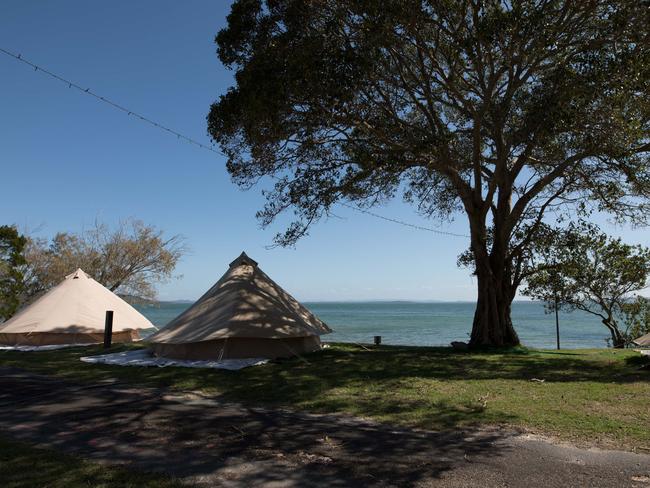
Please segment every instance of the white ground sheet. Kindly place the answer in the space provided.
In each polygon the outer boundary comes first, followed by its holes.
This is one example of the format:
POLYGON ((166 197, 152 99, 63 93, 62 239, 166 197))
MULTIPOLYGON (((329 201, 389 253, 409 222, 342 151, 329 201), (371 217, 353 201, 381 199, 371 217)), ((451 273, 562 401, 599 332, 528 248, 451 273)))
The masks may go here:
POLYGON ((97 345, 98 344, 59 344, 53 345, 31 346, 0 346, 0 351, 18 351, 27 352, 44 351, 48 351, 66 348, 75 347, 81 347, 97 345))
POLYGON ((233 370, 237 370, 251 366, 261 365, 266 363, 270 360, 263 358, 231 359, 218 360, 181 360, 158 357, 152 355, 151 352, 145 349, 136 350, 95 356, 81 357, 81 361, 88 363, 103 364, 126 366, 156 366, 160 367, 175 366, 197 368, 207 368, 233 370))

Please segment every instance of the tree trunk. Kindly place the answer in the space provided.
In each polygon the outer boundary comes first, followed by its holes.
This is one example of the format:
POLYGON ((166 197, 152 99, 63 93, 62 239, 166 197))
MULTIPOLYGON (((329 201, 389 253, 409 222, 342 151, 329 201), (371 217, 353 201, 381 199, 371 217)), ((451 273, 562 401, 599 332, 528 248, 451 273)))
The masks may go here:
POLYGON ((513 326, 511 318, 511 306, 514 295, 509 282, 502 277, 496 277, 489 269, 481 271, 477 270, 478 288, 478 296, 470 342, 471 347, 493 346, 498 347, 512 347, 520 344, 519 338, 513 326))
MULTIPOLYGON (((509 254, 512 228, 509 219, 511 208, 512 185, 502 170, 498 175, 501 179, 496 205, 487 205, 481 193, 480 178, 477 177, 476 192, 463 200, 468 217, 471 235, 471 249, 473 253, 478 290, 477 301, 469 347, 512 347, 520 344, 518 336, 514 329, 511 318, 511 306, 518 284, 513 282, 513 265, 512 258, 509 254), (487 212, 491 210, 493 219, 490 233, 486 223, 487 212)), ((506 161, 502 161, 501 168, 507 168, 506 161)))
POLYGON ((605 326, 609 329, 611 335, 612 343, 613 348, 625 348, 625 339, 621 333, 613 319, 603 319, 602 321, 605 326))

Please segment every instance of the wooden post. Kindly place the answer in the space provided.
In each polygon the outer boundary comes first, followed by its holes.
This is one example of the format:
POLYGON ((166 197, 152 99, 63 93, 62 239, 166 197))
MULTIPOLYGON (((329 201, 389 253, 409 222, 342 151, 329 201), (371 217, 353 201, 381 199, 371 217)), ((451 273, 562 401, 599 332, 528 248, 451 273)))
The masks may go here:
POLYGON ((114 312, 109 310, 106 313, 105 318, 104 341, 103 345, 105 349, 109 349, 111 346, 112 339, 113 317, 114 312))
POLYGON ((376 345, 380 345, 381 343, 381 336, 374 336, 374 344, 376 345))
POLYGON ((560 336, 559 323, 558 302, 558 297, 556 292, 555 297, 555 308, 556 330, 556 338, 557 350, 560 350, 560 336))

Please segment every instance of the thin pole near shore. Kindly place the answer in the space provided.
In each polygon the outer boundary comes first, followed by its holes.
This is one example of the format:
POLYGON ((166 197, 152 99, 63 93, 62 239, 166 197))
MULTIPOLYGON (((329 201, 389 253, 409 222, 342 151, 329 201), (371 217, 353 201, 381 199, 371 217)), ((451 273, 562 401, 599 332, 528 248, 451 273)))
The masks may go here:
POLYGON ((558 302, 558 297, 556 292, 555 297, 555 309, 556 331, 556 338, 557 350, 560 350, 560 336, 559 323, 558 302))

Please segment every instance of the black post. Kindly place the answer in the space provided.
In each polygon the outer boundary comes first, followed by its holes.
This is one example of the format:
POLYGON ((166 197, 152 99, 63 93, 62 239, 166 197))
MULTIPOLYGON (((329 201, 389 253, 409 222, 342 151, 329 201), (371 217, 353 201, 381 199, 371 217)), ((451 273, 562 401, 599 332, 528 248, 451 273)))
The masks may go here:
POLYGON ((380 345, 381 343, 381 336, 374 336, 374 344, 376 345, 380 345))
POLYGON ((104 341, 104 349, 109 349, 111 346, 112 338, 113 316, 114 312, 109 310, 106 313, 105 318, 104 341))
POLYGON ((556 336, 557 350, 560 350, 560 341, 559 320, 558 305, 558 301, 557 292, 555 295, 555 309, 556 329, 556 336))

